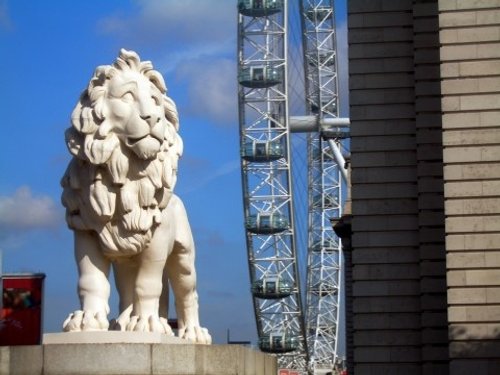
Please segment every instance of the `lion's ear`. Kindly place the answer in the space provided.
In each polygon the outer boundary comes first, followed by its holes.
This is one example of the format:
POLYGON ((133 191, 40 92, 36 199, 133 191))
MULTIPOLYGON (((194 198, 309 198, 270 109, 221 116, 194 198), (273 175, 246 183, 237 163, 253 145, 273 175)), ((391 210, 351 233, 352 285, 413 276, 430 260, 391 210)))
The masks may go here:
MULTIPOLYGON (((147 76, 151 82, 152 83, 157 87, 162 94, 166 94, 166 85, 164 80, 162 76, 159 72, 151 70, 147 72, 147 76)), ((151 64, 151 68, 152 70, 152 66, 151 64)))

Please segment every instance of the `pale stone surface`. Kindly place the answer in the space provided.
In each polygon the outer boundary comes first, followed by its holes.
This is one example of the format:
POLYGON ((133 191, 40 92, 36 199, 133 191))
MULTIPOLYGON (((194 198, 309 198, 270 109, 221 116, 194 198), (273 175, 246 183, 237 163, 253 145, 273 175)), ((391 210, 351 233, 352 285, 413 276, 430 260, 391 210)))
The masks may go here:
MULTIPOLYGON (((455 113, 451 113, 443 115, 443 128, 448 129, 471 128, 469 127, 473 126, 477 129, 482 127, 487 128, 500 125, 500 111, 492 111, 490 112, 475 112, 455 113)), ((500 64, 498 68, 500 72, 500 64)))
POLYGON ((54 333, 48 333, 43 335, 43 345, 58 344, 70 344, 97 343, 95 344, 105 343, 109 344, 114 343, 133 343, 178 344, 185 344, 189 342, 183 339, 156 332, 141 332, 119 331, 82 331, 78 332, 54 333))
POLYGON ((244 347, 235 345, 195 345, 191 344, 181 345, 159 344, 55 344, 39 346, 11 347, 0 347, 0 375, 73 375, 127 375, 131 374, 172 375, 276 375, 277 371, 276 357, 244 347))
POLYGON ((475 1, 467 0, 439 0, 439 11, 454 10, 460 10, 488 8, 500 7, 500 0, 473 0, 475 1))
POLYGON ((492 9, 485 9, 483 10, 476 10, 457 12, 442 13, 440 16, 440 25, 442 28, 455 27, 461 27, 481 25, 494 25, 499 23, 500 17, 500 10, 492 9))
MULTIPOLYGON (((489 145, 487 146, 461 146, 458 148, 452 147, 448 147, 444 148, 443 153, 443 161, 446 163, 477 162, 483 162, 496 161, 500 159, 500 145, 489 145)), ((498 167, 492 166, 494 167, 490 169, 498 170, 498 167)), ((463 168, 471 168, 471 166, 463 166, 463 168)), ((473 169, 477 166, 472 166, 473 169)), ((446 165, 444 168, 446 169, 446 165)))
POLYGON ((192 345, 165 346, 167 345, 152 345, 152 365, 153 373, 157 374, 182 375, 202 373, 204 365, 203 355, 198 354, 201 347, 195 347, 192 345))
POLYGON ((445 194, 449 197, 456 197, 479 196, 485 197, 490 196, 496 196, 500 190, 500 181, 463 181, 459 182, 449 182, 445 184, 445 194))
POLYGON ((227 345, 197 346, 181 345, 174 347, 162 345, 153 345, 153 374, 175 375, 204 374, 231 375, 236 374, 247 375, 276 374, 276 358, 272 356, 244 347, 239 346, 227 345))
POLYGON ((141 375, 150 373, 151 365, 151 350, 150 345, 140 344, 74 344, 70 345, 64 344, 56 344, 44 346, 44 374, 58 375, 75 374, 98 375, 102 374, 141 375))
POLYGON ((447 181, 454 181, 464 179, 473 180, 485 178, 500 178, 500 168, 495 164, 475 164, 471 165, 444 165, 444 172, 447 177, 447 181))
POLYGON ((5 346, 0 348, 0 375, 42 375, 43 351, 41 346, 15 346, 13 347, 5 346))
POLYGON ((451 217, 446 219, 446 226, 448 233, 462 233, 465 231, 469 232, 473 231, 482 232, 496 232, 500 226, 500 215, 494 215, 496 216, 473 217, 451 217))
POLYGON ((481 304, 486 303, 486 288, 452 288, 448 290, 448 302, 451 304, 461 305, 470 304, 481 304))
POLYGON ((98 67, 87 88, 83 92, 72 114, 72 126, 66 132, 67 146, 73 157, 62 180, 63 191, 62 200, 65 207, 68 225, 75 233, 75 255, 79 271, 78 291, 82 308, 69 315, 63 326, 65 331, 106 331, 110 325, 108 321, 110 288, 107 277, 112 264, 120 298, 120 315, 110 328, 115 330, 157 332, 173 335, 167 321, 169 284, 173 290, 179 327, 179 336, 199 343, 211 343, 211 338, 207 330, 201 327, 199 322, 194 259, 194 243, 184 206, 179 198, 173 194, 177 171, 177 162, 183 151, 182 141, 178 133, 179 121, 175 104, 166 94, 166 85, 160 73, 154 70, 150 61, 142 61, 134 51, 121 50, 115 64, 98 67))

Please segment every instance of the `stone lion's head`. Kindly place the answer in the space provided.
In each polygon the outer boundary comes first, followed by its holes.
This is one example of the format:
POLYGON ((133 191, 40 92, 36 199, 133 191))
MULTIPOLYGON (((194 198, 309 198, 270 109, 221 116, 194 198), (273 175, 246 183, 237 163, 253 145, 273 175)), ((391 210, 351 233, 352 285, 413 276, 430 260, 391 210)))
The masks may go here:
POLYGON ((167 205, 176 182, 177 162, 182 153, 182 141, 178 134, 179 121, 175 104, 166 94, 166 85, 160 73, 154 70, 150 61, 141 61, 135 52, 122 49, 114 65, 99 66, 81 96, 71 116, 72 125, 65 133, 67 146, 73 157, 62 180, 63 192, 62 201, 66 209, 66 219, 70 228, 76 230, 92 230, 98 233, 103 249, 111 254, 117 252, 129 254, 139 253, 149 241, 154 230, 161 220, 161 212, 167 205))

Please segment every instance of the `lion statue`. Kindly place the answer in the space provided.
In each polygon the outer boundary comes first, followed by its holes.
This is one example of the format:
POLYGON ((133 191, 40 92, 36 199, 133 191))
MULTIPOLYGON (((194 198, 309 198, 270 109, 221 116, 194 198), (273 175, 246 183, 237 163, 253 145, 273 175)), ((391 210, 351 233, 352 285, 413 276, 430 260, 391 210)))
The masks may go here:
POLYGON ((212 343, 208 331, 200 326, 198 312, 198 298, 196 290, 195 255, 194 243, 185 209, 181 201, 173 192, 176 181, 178 160, 184 148, 178 132, 179 122, 175 104, 166 94, 166 86, 162 76, 149 61, 141 61, 135 52, 122 50, 113 65, 99 66, 82 94, 71 116, 72 125, 65 133, 66 145, 73 156, 62 179, 62 202, 66 209, 66 218, 69 228, 74 231, 75 253, 79 274, 78 287, 81 309, 70 314, 63 324, 64 331, 92 331, 111 330, 157 332, 174 335, 167 321, 169 284, 175 298, 179 337, 198 343, 212 343), (108 278, 111 265, 114 272, 116 286, 119 296, 119 318, 108 322, 110 287, 108 278))

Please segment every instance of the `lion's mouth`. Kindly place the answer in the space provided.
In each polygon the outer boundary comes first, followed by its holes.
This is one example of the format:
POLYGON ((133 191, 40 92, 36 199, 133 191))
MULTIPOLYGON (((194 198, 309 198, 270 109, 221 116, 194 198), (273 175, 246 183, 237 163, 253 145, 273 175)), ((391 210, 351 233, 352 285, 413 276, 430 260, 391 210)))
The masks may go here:
POLYGON ((132 146, 136 144, 142 140, 148 137, 149 135, 148 133, 147 135, 140 137, 135 138, 131 137, 127 138, 127 142, 129 146, 132 146))
POLYGON ((153 134, 147 134, 141 137, 129 137, 127 138, 127 142, 129 146, 133 146, 137 144, 141 141, 149 137, 155 139, 161 143, 162 141, 163 140, 153 134))

